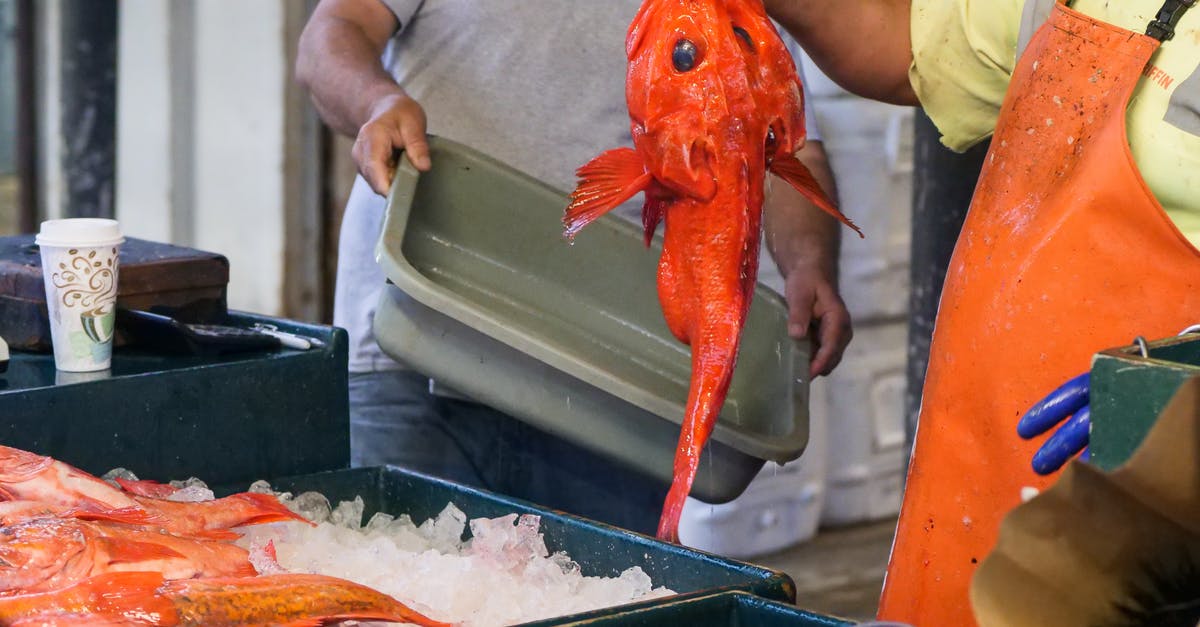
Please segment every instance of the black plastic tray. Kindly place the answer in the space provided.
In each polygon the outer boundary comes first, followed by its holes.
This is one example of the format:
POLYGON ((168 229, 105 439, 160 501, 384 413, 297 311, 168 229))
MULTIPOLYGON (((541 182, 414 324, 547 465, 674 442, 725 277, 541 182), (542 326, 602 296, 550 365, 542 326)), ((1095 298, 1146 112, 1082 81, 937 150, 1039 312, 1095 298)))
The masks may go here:
POLYGON ((246 314, 231 314, 226 321, 239 327, 268 322, 283 331, 321 340, 325 346, 305 351, 278 349, 210 356, 165 355, 134 348, 115 349, 111 371, 99 373, 57 373, 52 355, 14 352, 7 373, 0 373, 0 438, 2 444, 51 456, 98 475, 121 465, 145 478, 163 480, 198 476, 213 485, 349 467, 349 433, 347 371, 347 338, 344 330, 246 314))

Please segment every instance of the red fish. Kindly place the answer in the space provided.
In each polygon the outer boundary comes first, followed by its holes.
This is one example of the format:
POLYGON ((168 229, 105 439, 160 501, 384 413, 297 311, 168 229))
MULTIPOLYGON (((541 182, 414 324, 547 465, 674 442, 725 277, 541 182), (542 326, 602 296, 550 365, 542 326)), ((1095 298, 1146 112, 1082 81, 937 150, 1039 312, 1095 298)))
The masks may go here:
POLYGON ((135 492, 123 491, 90 474, 52 458, 0 445, 0 498, 7 500, 30 500, 79 508, 89 511, 145 511, 147 515, 162 517, 159 526, 174 533, 224 539, 236 538, 235 533, 223 531, 235 526, 304 519, 289 510, 271 495, 244 493, 204 502, 177 502, 140 495, 136 492, 165 493, 170 487, 155 489, 149 487, 153 482, 129 482, 140 489, 135 492))
POLYGON ((428 627, 449 627, 449 623, 439 622, 423 615, 385 594, 350 581, 319 575, 286 574, 247 578, 193 579, 166 582, 159 592, 172 600, 178 613, 180 626, 211 627, 263 627, 281 625, 301 627, 314 627, 349 620, 411 623, 428 627))
POLYGON ((134 525, 153 526, 164 522, 161 516, 139 508, 110 509, 84 506, 78 507, 34 501, 16 500, 18 501, 0 501, 0 526, 7 526, 38 518, 76 518, 82 520, 103 520, 134 525))
POLYGON ((178 624, 178 616, 171 600, 159 594, 158 589, 163 583, 163 576, 157 573, 135 572, 103 575, 85 580, 63 589, 48 592, 24 594, 0 598, 0 625, 25 627, 78 625, 91 627, 148 625, 167 626, 178 624))
POLYGON ((674 466, 674 479, 664 505, 657 536, 677 543, 679 516, 693 482, 700 455, 725 400, 735 364, 741 332, 756 283, 765 175, 769 170, 844 223, 858 230, 833 204, 795 154, 805 142, 803 95, 794 63, 759 0, 646 0, 631 24, 626 43, 628 62, 626 90, 634 147, 608 150, 578 170, 579 183, 564 217, 565 234, 572 238, 582 227, 640 192, 644 192, 643 220, 647 246, 661 220, 664 224, 664 245, 658 271, 658 293, 668 328, 692 350, 692 379, 674 466))
POLYGON ((34 592, 57 589, 97 575, 112 572, 149 571, 162 573, 166 579, 199 577, 254 576, 257 572, 251 564, 247 550, 230 543, 176 536, 162 531, 103 521, 89 521, 67 518, 40 518, 5 527, 0 532, 0 590, 34 592))

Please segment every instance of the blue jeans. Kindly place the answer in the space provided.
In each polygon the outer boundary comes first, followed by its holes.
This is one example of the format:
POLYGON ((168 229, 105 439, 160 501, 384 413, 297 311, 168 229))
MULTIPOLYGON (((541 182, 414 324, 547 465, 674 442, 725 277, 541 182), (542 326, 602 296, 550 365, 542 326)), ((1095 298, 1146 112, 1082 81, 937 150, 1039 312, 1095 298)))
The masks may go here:
POLYGON ((353 466, 396 465, 466 485, 478 487, 642 533, 654 534, 668 486, 484 405, 429 393, 429 379, 409 370, 349 374, 351 416, 351 462, 353 466))

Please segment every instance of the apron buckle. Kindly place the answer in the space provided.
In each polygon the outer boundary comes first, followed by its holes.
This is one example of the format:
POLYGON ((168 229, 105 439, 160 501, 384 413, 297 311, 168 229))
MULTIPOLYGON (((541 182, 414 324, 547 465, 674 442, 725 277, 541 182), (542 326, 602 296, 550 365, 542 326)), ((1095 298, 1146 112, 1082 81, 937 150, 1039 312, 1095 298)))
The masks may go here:
POLYGON ((1169 40, 1175 35, 1175 27, 1185 11, 1196 4, 1197 0, 1167 0, 1159 11, 1155 19, 1149 23, 1145 34, 1162 42, 1169 40))

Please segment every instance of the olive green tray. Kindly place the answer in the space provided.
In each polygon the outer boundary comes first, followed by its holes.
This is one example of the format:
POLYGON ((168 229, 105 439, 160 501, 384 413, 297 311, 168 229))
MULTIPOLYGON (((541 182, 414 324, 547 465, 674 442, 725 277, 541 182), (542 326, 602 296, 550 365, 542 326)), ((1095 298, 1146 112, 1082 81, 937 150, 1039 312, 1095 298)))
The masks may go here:
MULTIPOLYGON (((384 292, 374 322, 375 335, 384 351, 451 389, 666 482, 670 479, 690 378, 690 351, 668 332, 657 297, 656 276, 661 240, 645 249, 640 228, 612 215, 587 226, 571 245, 562 236, 561 217, 568 200, 565 194, 467 147, 439 138, 431 138, 433 170, 421 175, 402 158, 389 198, 376 258, 393 286, 384 292)), ((694 484, 693 496, 713 503, 731 500, 743 491, 767 459, 783 463, 798 458, 807 444, 808 346, 791 341, 786 332, 787 311, 781 297, 759 285, 744 329, 739 360, 726 402, 694 484)))

